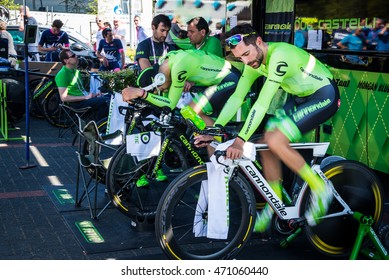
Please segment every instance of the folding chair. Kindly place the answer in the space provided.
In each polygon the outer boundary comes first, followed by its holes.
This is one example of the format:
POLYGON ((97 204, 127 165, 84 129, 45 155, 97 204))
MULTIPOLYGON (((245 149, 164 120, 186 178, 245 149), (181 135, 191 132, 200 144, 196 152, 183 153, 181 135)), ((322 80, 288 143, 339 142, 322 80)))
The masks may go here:
POLYGON ((110 149, 112 154, 120 146, 105 144, 104 141, 123 135, 122 131, 119 130, 111 134, 103 136, 100 135, 95 121, 90 121, 86 124, 78 114, 75 115, 78 119, 79 146, 79 149, 77 153, 78 163, 76 186, 76 194, 75 203, 78 207, 86 198, 92 219, 98 219, 100 215, 104 212, 111 202, 106 203, 104 207, 97 213, 97 204, 98 186, 101 184, 105 185, 105 177, 101 173, 106 171, 110 158, 104 159, 101 158, 102 148, 106 148, 110 149), (82 139, 87 142, 88 146, 87 152, 84 148, 82 139), (88 173, 89 179, 87 177, 86 173, 88 173), (82 180, 80 183, 80 176, 82 180), (82 190, 80 185, 80 184, 82 184, 82 190), (90 172, 91 169, 94 172, 90 172))
MULTIPOLYGON (((77 109, 73 108, 67 105, 63 102, 62 101, 59 105, 60 108, 59 113, 59 138, 62 138, 67 132, 71 130, 73 134, 77 132, 78 130, 78 121, 76 115, 77 113, 81 118, 92 108, 90 107, 79 108, 77 109)), ((73 146, 75 142, 78 135, 79 134, 75 134, 75 137, 72 143, 73 146)))

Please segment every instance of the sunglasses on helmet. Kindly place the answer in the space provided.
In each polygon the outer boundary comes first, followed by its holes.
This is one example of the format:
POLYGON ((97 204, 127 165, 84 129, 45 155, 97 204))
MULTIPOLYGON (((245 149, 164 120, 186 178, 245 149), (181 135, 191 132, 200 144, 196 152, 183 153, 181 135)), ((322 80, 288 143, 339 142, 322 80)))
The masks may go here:
POLYGON ((245 37, 256 34, 256 32, 251 32, 253 33, 245 34, 236 34, 231 36, 225 40, 227 46, 229 46, 229 47, 238 45, 243 39, 245 37))

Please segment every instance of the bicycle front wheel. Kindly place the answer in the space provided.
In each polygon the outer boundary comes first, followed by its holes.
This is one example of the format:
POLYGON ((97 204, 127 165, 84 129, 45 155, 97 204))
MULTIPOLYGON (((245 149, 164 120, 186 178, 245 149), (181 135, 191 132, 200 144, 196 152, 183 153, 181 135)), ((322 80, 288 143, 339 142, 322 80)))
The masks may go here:
MULTIPOLYGON (((126 145, 124 144, 116 151, 109 164, 106 175, 106 184, 109 195, 113 203, 118 210, 125 215, 136 220, 142 220, 146 217, 154 217, 159 200, 167 186, 167 182, 158 182, 153 179, 149 179, 149 186, 137 187, 136 183, 142 175, 151 173, 155 165, 155 157, 139 161, 126 150, 126 145)), ((169 159, 169 164, 173 164, 175 168, 186 168, 187 164, 185 157, 180 154, 181 150, 173 142, 169 146, 177 154, 174 158, 172 153, 168 153, 169 157, 164 157, 164 161, 169 159)), ((165 174, 169 176, 173 174, 166 164, 162 164, 165 174)))
MULTIPOLYGON (((200 215, 204 221, 201 225, 206 225, 208 216, 207 209, 201 209, 198 204, 198 200, 200 195, 203 190, 201 186, 202 182, 208 179, 206 165, 202 165, 188 170, 177 177, 169 186, 162 196, 157 209, 155 224, 155 230, 157 239, 162 249, 167 256, 172 259, 231 259, 241 251, 251 235, 255 219, 255 199, 251 187, 244 177, 240 174, 232 178, 229 183, 228 198, 229 196, 229 226, 227 239, 222 240, 203 237, 195 237, 194 228, 194 217, 200 215)), ((199 232, 203 229, 200 227, 199 232)))
MULTIPOLYGON (((322 169, 326 177, 330 180, 341 197, 349 206, 353 212, 359 212, 365 215, 370 215, 374 220, 373 228, 377 228, 382 218, 383 212, 384 196, 380 182, 376 175, 368 168, 363 164, 353 161, 343 160, 329 164, 322 169)), ((305 226, 305 233, 308 239, 315 249, 321 253, 333 257, 344 257, 349 255, 353 248, 357 235, 359 224, 351 215, 326 218, 314 227, 305 226)), ((344 209, 335 198, 329 208, 328 214, 336 213, 344 209)), ((305 213, 309 203, 309 188, 307 188, 300 213, 305 213)))

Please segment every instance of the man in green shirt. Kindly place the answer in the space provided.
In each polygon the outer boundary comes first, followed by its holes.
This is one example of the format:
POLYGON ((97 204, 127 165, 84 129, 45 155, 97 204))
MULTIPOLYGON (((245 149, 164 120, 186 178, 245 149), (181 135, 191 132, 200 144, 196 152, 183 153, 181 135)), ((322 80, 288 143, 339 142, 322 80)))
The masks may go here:
POLYGON ((220 40, 215 37, 208 35, 210 34, 209 25, 203 17, 195 17, 187 22, 188 26, 187 27, 187 34, 191 44, 192 44, 193 48, 204 51, 208 53, 212 53, 220 57, 224 57, 222 46, 220 40))
MULTIPOLYGON (((262 121, 277 91, 280 87, 291 95, 285 104, 267 124, 264 140, 268 145, 270 150, 261 154, 265 177, 275 192, 281 198, 281 184, 282 178, 280 160, 286 164, 289 168, 307 182, 312 191, 310 207, 305 214, 307 221, 310 225, 315 225, 320 217, 325 214, 332 199, 332 191, 310 167, 299 153, 290 147, 289 143, 298 141, 303 134, 317 127, 335 114, 340 106, 339 91, 331 73, 320 61, 302 49, 286 43, 265 43, 251 25, 247 24, 235 26, 226 36, 226 43, 230 48, 233 55, 246 65, 235 91, 227 102, 215 123, 222 126, 226 125, 241 105, 250 87, 258 77, 263 76, 267 78, 260 92, 257 100, 253 105, 243 127, 234 142, 226 151, 226 156, 231 159, 241 158, 243 154, 243 145, 252 135, 262 121)), ((270 224, 273 212, 271 206, 267 205, 256 218, 255 231, 265 232, 270 224)))
POLYGON ((110 99, 110 96, 106 95, 101 95, 100 93, 88 92, 84 89, 81 73, 77 68, 78 64, 78 60, 77 55, 70 50, 66 49, 60 52, 59 58, 63 65, 64 65, 58 73, 55 78, 61 100, 66 103, 71 107, 75 108, 75 109, 87 107, 91 107, 91 113, 90 118, 96 121, 98 121, 108 116, 110 99))

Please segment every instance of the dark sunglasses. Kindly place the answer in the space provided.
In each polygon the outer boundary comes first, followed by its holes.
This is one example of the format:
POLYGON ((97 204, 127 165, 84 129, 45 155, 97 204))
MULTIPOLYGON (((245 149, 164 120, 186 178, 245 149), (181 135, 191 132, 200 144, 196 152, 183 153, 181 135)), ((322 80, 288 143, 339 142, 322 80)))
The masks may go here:
POLYGON ((238 45, 243 39, 245 37, 256 34, 256 32, 251 32, 253 33, 245 34, 236 34, 231 36, 225 40, 227 46, 229 46, 229 47, 238 45))
POLYGON ((77 55, 73 53, 72 55, 67 58, 75 58, 76 56, 77 55))

